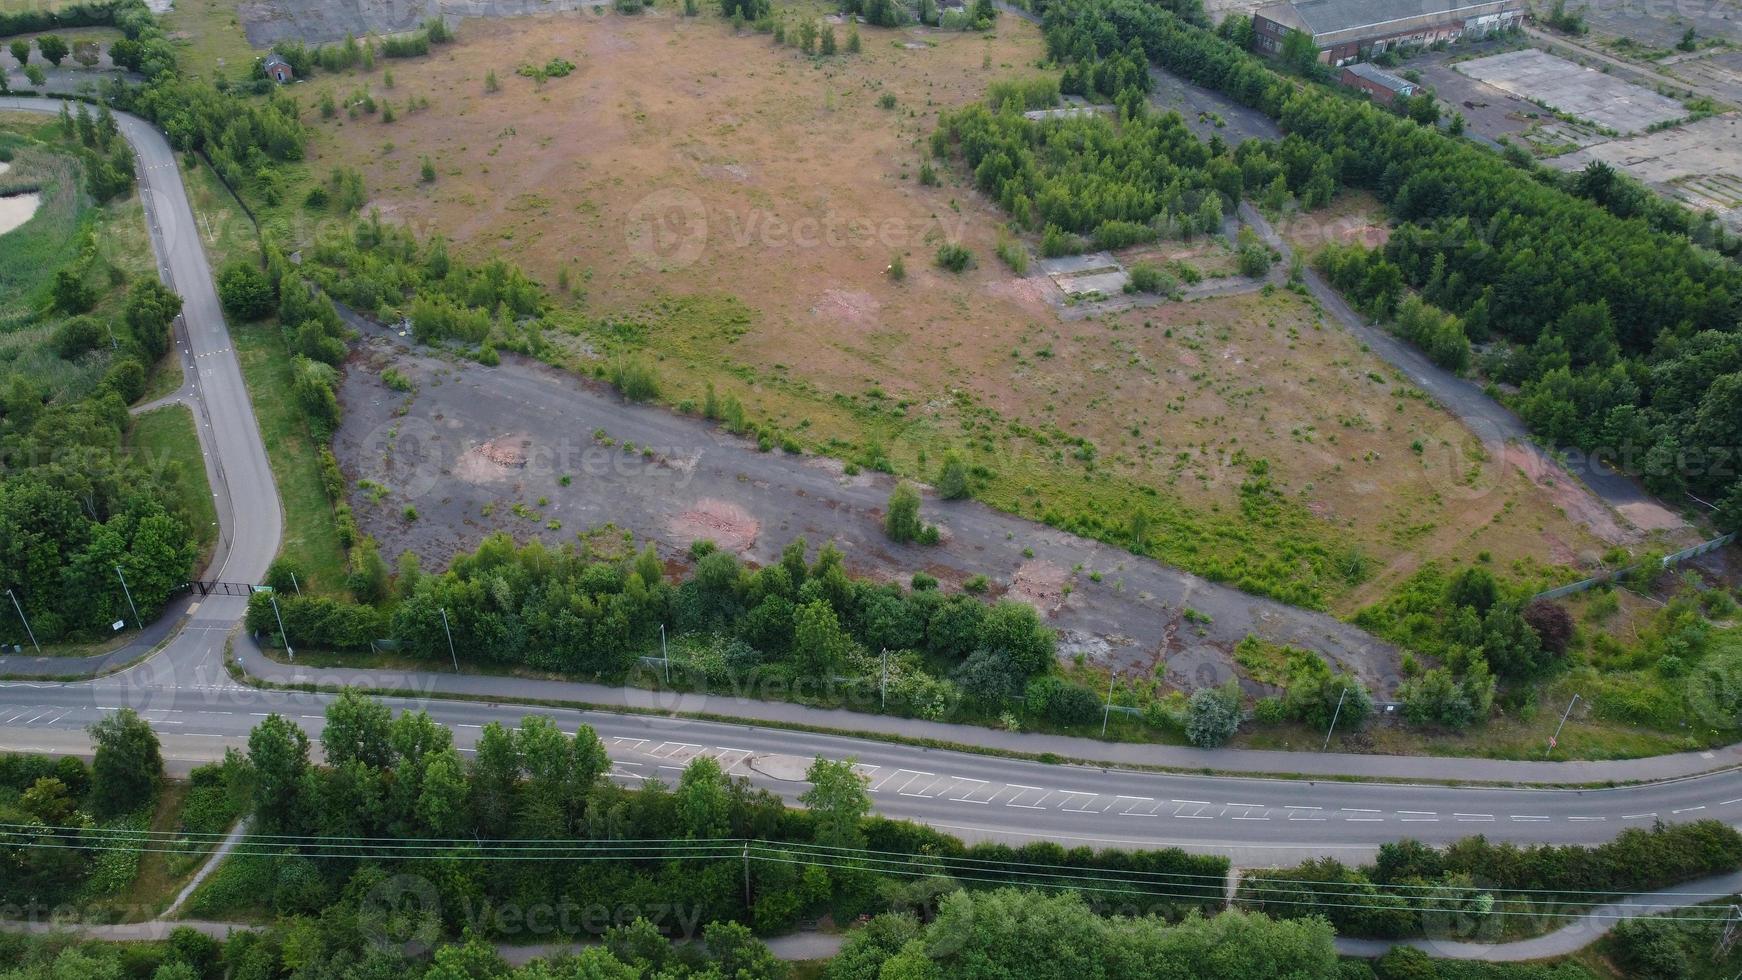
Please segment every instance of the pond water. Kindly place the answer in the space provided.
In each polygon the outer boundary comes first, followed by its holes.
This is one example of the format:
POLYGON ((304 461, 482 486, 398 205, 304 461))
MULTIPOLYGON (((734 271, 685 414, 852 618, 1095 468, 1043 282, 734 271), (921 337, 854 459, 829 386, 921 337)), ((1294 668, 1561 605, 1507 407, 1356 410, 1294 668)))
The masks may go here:
POLYGON ((34 215, 41 203, 41 195, 35 192, 7 197, 0 197, 0 234, 4 234, 21 226, 34 215))

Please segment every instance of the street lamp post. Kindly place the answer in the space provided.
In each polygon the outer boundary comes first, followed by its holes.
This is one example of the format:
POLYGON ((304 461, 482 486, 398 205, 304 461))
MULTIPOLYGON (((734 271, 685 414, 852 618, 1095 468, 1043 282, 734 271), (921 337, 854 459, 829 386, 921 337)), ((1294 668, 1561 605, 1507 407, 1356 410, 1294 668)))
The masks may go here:
POLYGON ((8 587, 7 594, 11 599, 17 612, 38 655, 41 656, 41 650, 26 616, 12 589, 8 587))
POLYGON ((1110 671, 1109 678, 1109 683, 1106 701, 1104 705, 1103 723, 1101 734, 1104 737, 1107 731, 1110 716, 1111 700, 1113 693, 1115 674, 1110 671))
POLYGON ((1340 710, 1348 692, 1348 687, 1344 686, 1341 693, 1329 727, 1328 727, 1322 751, 1327 750, 1336 724, 1340 716, 1340 710))
POLYGON ((281 641, 284 643, 287 654, 290 660, 294 661, 294 651, 288 640, 288 636, 285 631, 280 612, 276 602, 275 595, 269 594, 269 600, 274 610, 275 616, 280 629, 281 641))
POLYGON ((120 565, 116 565, 115 568, 134 616, 136 624, 143 631, 143 624, 133 600, 131 596, 130 589, 125 579, 120 565))
POLYGON ((661 623, 660 628, 662 652, 662 661, 664 681, 667 686, 670 687, 669 654, 667 644, 665 623, 661 623))
POLYGON ((457 661, 457 655, 452 638, 448 619, 445 611, 445 607, 441 607, 440 611, 445 633, 450 650, 450 654, 456 674, 460 672, 457 661))
POLYGON ((1575 693, 1569 703, 1553 734, 1548 741, 1548 751, 1552 751, 1557 747, 1559 735, 1567 721, 1573 708, 1580 699, 1580 695, 1575 693))
POLYGON ((886 711, 887 705, 888 650, 884 647, 881 652, 880 700, 880 710, 886 711))

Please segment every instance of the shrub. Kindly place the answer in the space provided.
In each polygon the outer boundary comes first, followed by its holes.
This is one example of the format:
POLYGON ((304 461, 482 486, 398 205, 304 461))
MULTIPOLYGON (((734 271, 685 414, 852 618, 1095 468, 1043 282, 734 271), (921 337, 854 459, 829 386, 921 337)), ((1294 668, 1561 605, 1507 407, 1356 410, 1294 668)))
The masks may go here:
POLYGON ((226 264, 218 276, 218 291, 225 313, 233 319, 248 322, 264 319, 277 309, 278 301, 275 289, 264 273, 250 261, 238 260, 226 264))
POLYGON ((657 376, 652 367, 637 359, 621 359, 612 366, 610 380, 628 400, 639 402, 650 401, 659 395, 657 376))
POLYGON ((1176 282, 1155 264, 1139 262, 1132 265, 1128 270, 1129 278, 1127 287, 1128 291, 1162 295, 1171 294, 1177 286, 1176 282))
POLYGON ((943 499, 951 500, 967 498, 971 492, 968 480, 967 466, 960 455, 952 451, 947 455, 937 482, 937 491, 943 499))
POLYGON ((1194 745, 1205 748, 1217 747, 1227 742, 1236 733, 1240 721, 1239 692, 1238 682, 1231 680, 1225 685, 1217 688, 1201 688, 1193 693, 1187 704, 1186 736, 1194 745))
POLYGON ((956 243, 947 243, 939 248, 936 255, 936 262, 939 267, 953 273, 960 273, 968 269, 972 261, 972 256, 968 249, 956 243))
POLYGON ((888 501, 885 519, 885 531, 890 540, 900 543, 915 541, 923 531, 919 515, 920 497, 912 485, 904 481, 895 488, 888 501))

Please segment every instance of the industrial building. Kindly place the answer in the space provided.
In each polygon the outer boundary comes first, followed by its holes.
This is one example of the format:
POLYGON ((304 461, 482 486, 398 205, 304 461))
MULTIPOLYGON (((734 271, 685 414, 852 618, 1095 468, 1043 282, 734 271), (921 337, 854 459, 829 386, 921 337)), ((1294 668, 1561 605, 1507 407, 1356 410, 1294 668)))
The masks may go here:
POLYGON ((1520 23, 1524 12, 1523 0, 1320 0, 1287 0, 1258 8, 1253 15, 1254 45, 1262 53, 1273 55, 1282 52, 1284 40, 1292 30, 1310 36, 1322 62, 1339 66, 1397 47, 1427 45, 1471 35, 1486 35, 1520 23))
POLYGON ((1385 71, 1370 63, 1358 62, 1343 67, 1341 74, 1341 84, 1366 92, 1379 104, 1390 105, 1399 97, 1411 97, 1417 88, 1414 83, 1385 71))

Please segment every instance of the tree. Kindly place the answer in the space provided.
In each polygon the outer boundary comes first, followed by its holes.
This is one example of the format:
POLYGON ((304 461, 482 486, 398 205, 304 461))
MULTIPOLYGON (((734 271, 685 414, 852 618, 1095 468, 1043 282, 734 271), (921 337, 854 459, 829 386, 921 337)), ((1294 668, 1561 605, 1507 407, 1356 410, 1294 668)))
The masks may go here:
POLYGON ((389 768, 393 761, 393 750, 389 740, 393 716, 386 705, 349 687, 325 710, 326 724, 320 736, 328 765, 338 766, 354 759, 376 770, 389 768))
POLYGON ((501 837, 508 829, 517 806, 517 794, 521 772, 520 762, 513 735, 497 721, 484 726, 476 745, 470 773, 469 804, 478 830, 485 836, 501 837))
POLYGON ((425 183, 430 183, 436 181, 437 173, 434 163, 430 157, 424 156, 421 161, 420 172, 421 180, 425 183))
POLYGON ((1318 68, 1319 53, 1312 36, 1302 31, 1290 30, 1283 39, 1281 58, 1283 64, 1296 73, 1310 75, 1318 68))
POLYGON ((1188 701, 1186 732, 1188 740, 1198 747, 1211 748, 1225 744, 1237 731, 1240 721, 1240 689, 1236 680, 1231 680, 1221 687, 1197 689, 1188 701))
POLYGON ((27 64, 24 69, 26 77, 33 87, 39 89, 46 85, 47 79, 46 73, 39 65, 33 64, 27 64))
POLYGON ((254 775, 253 799, 255 819, 260 826, 289 831, 300 829, 305 816, 300 800, 309 764, 307 735, 291 721, 274 712, 253 728, 248 740, 248 759, 254 775))
POLYGON ((169 346, 169 326, 182 310, 182 299, 156 279, 143 279, 131 288, 123 312, 123 318, 134 341, 149 360, 154 361, 165 353, 169 346))
POLYGON ((97 299, 96 291, 86 283, 83 270, 72 265, 57 270, 54 276, 51 295, 54 308, 64 313, 75 315, 87 313, 94 307, 97 299))
POLYGON ((947 454, 937 484, 938 493, 944 499, 951 500, 967 498, 971 492, 968 481, 967 467, 960 455, 953 451, 947 454))
POLYGON ((37 45, 39 50, 43 57, 58 68, 70 51, 70 45, 58 35, 50 34, 38 36, 37 45))
MULTIPOLYGON (((21 67, 29 63, 31 45, 28 38, 16 38, 9 42, 9 49, 14 59, 21 67)), ((67 111, 63 105, 63 115, 67 111)))
POLYGON ((147 722, 130 708, 122 708, 90 726, 88 730, 96 744, 92 765, 92 800, 100 816, 131 812, 154 799, 162 776, 162 759, 158 737, 147 722))
POLYGON ((254 263, 243 260, 236 260, 226 264, 217 277, 218 291, 225 313, 234 320, 253 322, 269 317, 278 307, 279 299, 273 284, 254 263))
POLYGON ((1648 917, 1624 920, 1616 924, 1608 940, 1618 965, 1622 967, 1625 975, 1640 980, 1684 980, 1693 974, 1673 924, 1657 919, 1648 917))
POLYGON ((857 848, 865 845, 860 823, 870 811, 871 804, 864 777, 853 769, 853 757, 840 761, 834 761, 818 756, 806 772, 806 779, 813 785, 799 796, 799 801, 811 811, 816 821, 816 842, 826 846, 845 848, 857 848))
POLYGON ((1535 600, 1526 605, 1521 613, 1524 621, 1536 635, 1543 650, 1555 656, 1564 654, 1574 634, 1574 626, 1571 616, 1565 608, 1549 600, 1535 600))
POLYGON ((793 651, 808 675, 828 678, 844 663, 852 645, 852 640, 841 627, 836 612, 826 599, 817 599, 797 607, 794 616, 793 651))
POLYGON ((910 484, 903 480, 892 492, 888 501, 885 519, 885 532, 889 539, 898 543, 913 542, 922 532, 922 523, 919 517, 920 499, 918 491, 910 484))
POLYGON ((728 780, 716 759, 708 756, 698 756, 686 766, 680 778, 676 792, 676 809, 684 836, 690 839, 714 839, 728 837, 731 831, 731 799, 728 780))

